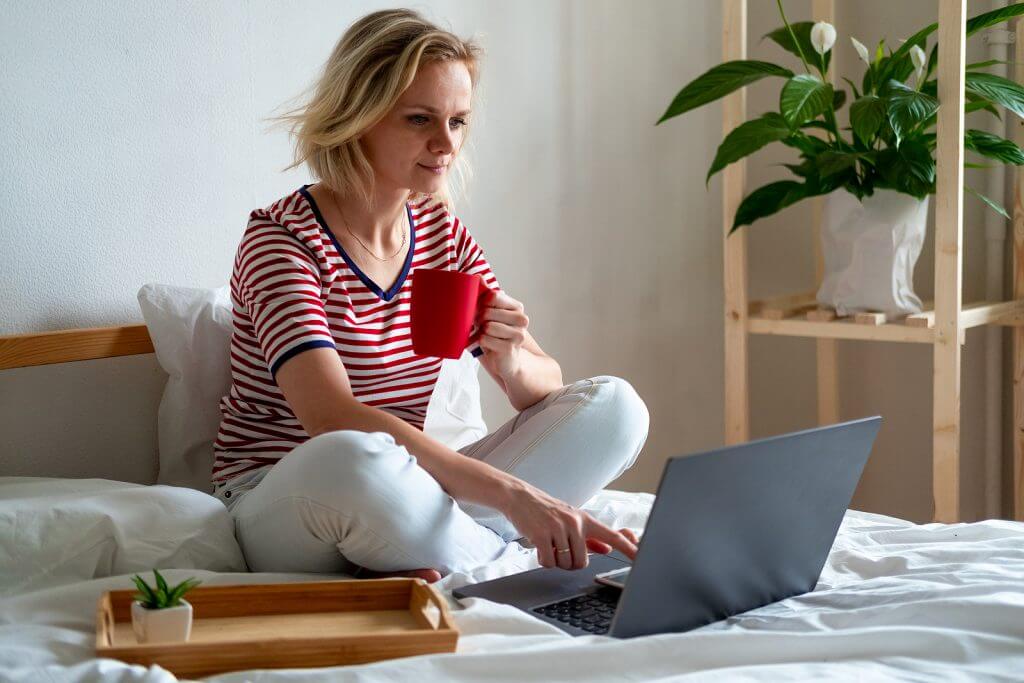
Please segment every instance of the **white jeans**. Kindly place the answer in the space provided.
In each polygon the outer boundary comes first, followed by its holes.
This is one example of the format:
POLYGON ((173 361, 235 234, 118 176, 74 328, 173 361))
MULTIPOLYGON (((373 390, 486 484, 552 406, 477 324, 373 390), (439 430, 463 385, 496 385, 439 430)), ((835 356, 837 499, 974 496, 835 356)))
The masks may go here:
MULTIPOLYGON (((454 571, 467 571, 497 558, 509 542, 522 536, 501 512, 487 506, 453 500, 405 448, 388 433, 345 430, 320 434, 294 449, 275 464, 237 477, 215 491, 234 517, 237 536, 251 571, 335 573, 352 573, 357 565, 380 572, 434 567, 444 576, 454 571)), ((561 388, 522 412, 494 432, 459 451, 467 456, 482 460, 578 508, 634 464, 647 438, 650 414, 631 384, 615 376, 596 376, 561 388)))

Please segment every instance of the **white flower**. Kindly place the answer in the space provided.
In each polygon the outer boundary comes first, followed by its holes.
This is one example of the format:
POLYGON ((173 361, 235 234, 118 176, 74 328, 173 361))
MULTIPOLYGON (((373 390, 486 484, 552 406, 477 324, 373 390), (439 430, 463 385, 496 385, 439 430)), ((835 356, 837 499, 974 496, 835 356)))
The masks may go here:
POLYGON ((818 22, 813 25, 810 35, 810 39, 813 47, 822 56, 831 49, 835 42, 836 38, 836 31, 833 25, 827 22, 818 22))
POLYGON ((850 37, 851 41, 859 56, 866 64, 870 65, 870 58, 868 50, 866 46, 858 41, 856 38, 850 37))
POLYGON ((910 53, 911 59, 916 69, 920 70, 926 66, 927 60, 926 52, 919 46, 915 45, 911 48, 910 53))
POLYGON ((919 45, 914 45, 910 51, 910 56, 915 68, 915 76, 917 81, 919 82, 924 72, 927 62, 927 57, 923 49, 919 45))

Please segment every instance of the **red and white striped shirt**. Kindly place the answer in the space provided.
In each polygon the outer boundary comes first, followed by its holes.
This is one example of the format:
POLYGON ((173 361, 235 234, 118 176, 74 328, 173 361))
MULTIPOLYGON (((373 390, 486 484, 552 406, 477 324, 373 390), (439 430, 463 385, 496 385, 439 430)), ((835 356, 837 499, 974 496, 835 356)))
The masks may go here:
MULTIPOLYGON (((464 225, 439 202, 429 199, 406 205, 410 228, 408 254, 400 275, 386 292, 368 278, 350 258, 330 230, 306 185, 266 208, 252 211, 236 254, 230 284, 233 313, 233 329, 230 345, 231 388, 220 402, 221 424, 214 444, 215 460, 211 478, 218 484, 244 472, 273 463, 309 438, 274 380, 278 368, 290 357, 314 347, 335 348, 347 371, 354 396, 363 403, 386 411, 422 430, 428 405, 443 359, 416 355, 411 348, 409 306, 413 276, 419 268, 445 269, 480 275, 491 289, 501 289, 483 253, 464 225)), ((483 352, 477 341, 467 347, 475 357, 483 352)))

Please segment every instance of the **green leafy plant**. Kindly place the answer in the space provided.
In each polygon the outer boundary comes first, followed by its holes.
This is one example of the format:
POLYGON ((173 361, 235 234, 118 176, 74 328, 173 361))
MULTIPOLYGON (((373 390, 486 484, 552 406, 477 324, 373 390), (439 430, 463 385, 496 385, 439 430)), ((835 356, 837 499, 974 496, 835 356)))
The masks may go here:
MULTIPOLYGON (((785 165, 797 179, 777 181, 751 191, 738 206, 730 233, 799 201, 843 188, 862 200, 881 187, 921 198, 935 192, 936 114, 938 110, 936 70, 938 45, 926 53, 928 37, 937 30, 937 22, 919 30, 893 52, 881 40, 872 54, 855 38, 850 39, 867 68, 859 86, 845 78, 852 99, 848 111, 850 125, 840 129, 835 115, 849 99, 846 89, 835 89, 826 77, 836 30, 826 22, 787 22, 780 0, 776 1, 784 25, 764 36, 801 59, 804 74, 765 61, 737 60, 715 66, 682 88, 656 125, 716 100, 765 77, 783 78, 778 112, 769 112, 739 125, 724 137, 707 174, 707 182, 718 171, 776 141, 799 152, 799 163, 785 165), (913 75, 913 86, 905 83, 913 75)), ((965 112, 985 111, 999 119, 997 104, 1024 118, 1024 88, 1010 80, 981 71, 999 62, 992 60, 967 65, 965 76, 965 112)), ((989 159, 1018 166, 1024 164, 1024 152, 1014 142, 981 130, 967 129, 964 138, 965 148, 989 159)), ((1024 14, 1024 2, 973 17, 966 22, 966 36, 1024 14)), ((1009 217, 1001 205, 966 187, 996 211, 1009 217)))
POLYGON ((155 588, 146 583, 139 575, 134 575, 132 579, 139 591, 132 597, 148 609, 164 609, 179 606, 184 595, 190 590, 199 585, 202 582, 191 577, 173 587, 169 587, 166 581, 157 569, 153 570, 156 584, 155 588))

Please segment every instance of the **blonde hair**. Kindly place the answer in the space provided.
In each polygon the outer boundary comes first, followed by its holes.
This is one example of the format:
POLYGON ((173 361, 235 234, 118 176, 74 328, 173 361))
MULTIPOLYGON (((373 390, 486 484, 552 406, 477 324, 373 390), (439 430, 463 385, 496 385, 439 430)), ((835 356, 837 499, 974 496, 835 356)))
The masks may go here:
MULTIPOLYGON (((320 76, 313 85, 313 95, 307 103, 271 120, 292 123, 290 134, 296 138, 294 160, 284 171, 306 163, 315 177, 341 196, 355 195, 370 203, 375 181, 373 170, 359 142, 360 137, 388 113, 414 79, 421 65, 437 61, 461 61, 467 66, 475 92, 482 49, 473 42, 461 39, 429 22, 412 9, 392 9, 368 14, 351 25, 335 46, 320 76)), ((454 190, 461 194, 471 173, 468 163, 462 159, 459 148, 448 171, 455 173, 454 190)), ((430 196, 451 206, 453 190, 446 179, 444 187, 430 196)), ((412 191, 409 199, 425 195, 412 191)))

